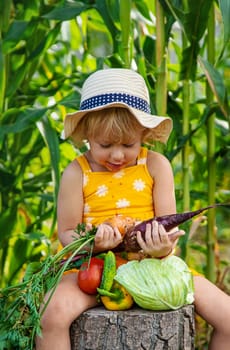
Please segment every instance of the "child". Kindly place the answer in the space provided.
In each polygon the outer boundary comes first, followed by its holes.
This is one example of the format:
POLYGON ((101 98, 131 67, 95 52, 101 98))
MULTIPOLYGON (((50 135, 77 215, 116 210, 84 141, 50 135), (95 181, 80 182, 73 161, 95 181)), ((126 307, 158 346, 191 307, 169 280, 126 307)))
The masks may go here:
MULTIPOLYGON (((88 78, 83 86, 80 111, 66 116, 65 123, 65 136, 72 138, 76 145, 86 142, 90 147, 83 155, 72 161, 63 173, 58 200, 58 234, 63 247, 71 242, 77 224, 84 222, 89 225, 98 225, 93 252, 97 253, 114 248, 121 242, 121 234, 117 228, 113 229, 105 223, 108 218, 116 214, 124 214, 138 220, 144 220, 156 216, 176 213, 173 173, 168 160, 162 155, 142 147, 143 143, 156 140, 166 142, 172 128, 172 122, 170 118, 150 115, 149 96, 143 77, 131 70, 114 68, 97 71, 88 78)), ((69 326, 84 311, 98 305, 96 297, 85 294, 78 287, 75 273, 64 275, 61 282, 52 297, 42 318, 42 337, 37 338, 37 350, 70 350, 69 326)), ((210 350, 228 350, 230 345, 230 297, 201 276, 194 276, 195 292, 195 306, 198 313, 214 327, 213 335, 210 344, 210 350)), ((178 239, 184 232, 176 230, 170 237, 161 225, 154 222, 146 227, 145 241, 139 233, 137 237, 141 249, 141 253, 156 258, 164 257, 171 254, 178 239)))

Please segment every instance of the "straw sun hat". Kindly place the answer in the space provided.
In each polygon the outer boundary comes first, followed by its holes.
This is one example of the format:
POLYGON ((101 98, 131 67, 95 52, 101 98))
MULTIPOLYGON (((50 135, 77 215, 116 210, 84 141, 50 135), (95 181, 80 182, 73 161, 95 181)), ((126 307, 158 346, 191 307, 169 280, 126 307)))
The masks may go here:
POLYGON ((125 108, 130 111, 140 124, 147 128, 152 129, 153 133, 154 139, 166 143, 172 128, 172 120, 168 117, 157 116, 151 114, 149 100, 149 95, 147 87, 143 78, 136 72, 132 70, 120 68, 108 68, 110 69, 99 70, 88 77, 83 85, 82 89, 81 102, 79 111, 67 115, 64 122, 64 128, 65 138, 71 137, 79 122, 87 113, 113 107, 118 107, 125 108))

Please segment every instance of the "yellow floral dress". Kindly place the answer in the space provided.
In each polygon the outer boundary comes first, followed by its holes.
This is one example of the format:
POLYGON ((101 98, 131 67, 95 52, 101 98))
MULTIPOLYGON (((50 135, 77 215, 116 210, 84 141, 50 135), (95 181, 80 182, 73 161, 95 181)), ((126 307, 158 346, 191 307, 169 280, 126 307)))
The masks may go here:
POLYGON ((146 220, 154 216, 152 196, 154 181, 149 172, 147 166, 147 154, 148 150, 142 147, 135 166, 128 167, 117 172, 96 172, 92 171, 86 157, 82 155, 76 158, 82 169, 83 173, 83 184, 84 206, 83 222, 98 225, 114 215, 121 214, 131 217, 137 220, 137 221, 146 220))

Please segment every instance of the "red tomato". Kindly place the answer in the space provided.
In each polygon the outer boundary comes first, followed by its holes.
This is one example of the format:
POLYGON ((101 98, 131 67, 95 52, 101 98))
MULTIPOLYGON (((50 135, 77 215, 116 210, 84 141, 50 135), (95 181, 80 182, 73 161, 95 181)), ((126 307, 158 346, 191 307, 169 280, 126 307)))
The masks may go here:
POLYGON ((100 285, 102 277, 104 264, 104 260, 100 259, 101 258, 92 257, 88 263, 88 261, 83 263, 78 273, 78 284, 80 289, 84 292, 91 295, 96 294, 97 294, 97 289, 100 285))

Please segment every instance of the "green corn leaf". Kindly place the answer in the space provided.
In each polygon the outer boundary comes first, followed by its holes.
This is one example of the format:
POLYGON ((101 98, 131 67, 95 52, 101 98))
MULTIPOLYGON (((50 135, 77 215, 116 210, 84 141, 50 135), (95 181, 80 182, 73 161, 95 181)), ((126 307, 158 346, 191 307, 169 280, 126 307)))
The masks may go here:
POLYGON ((45 115, 38 123, 37 121, 37 125, 44 139, 44 140, 48 147, 50 155, 52 170, 52 175, 54 187, 54 206, 53 208, 54 212, 52 218, 52 224, 50 230, 50 235, 54 234, 53 233, 56 222, 56 214, 57 200, 59 188, 60 174, 59 170, 60 156, 59 147, 59 143, 56 131, 57 130, 53 129, 48 118, 45 115))
POLYGON ((210 10, 213 0, 201 0, 197 1, 189 1, 189 10, 185 15, 183 23, 186 35, 188 39, 191 43, 195 41, 199 41, 202 38, 207 27, 208 18, 208 14, 210 10))
POLYGON ((6 96, 10 98, 11 97, 12 97, 17 90, 21 85, 23 81, 28 70, 29 65, 26 65, 24 64, 15 72, 14 77, 11 77, 10 82, 10 84, 8 84, 8 87, 6 91, 6 96))
POLYGON ((81 2, 68 3, 67 2, 62 5, 54 8, 53 10, 42 16, 42 17, 47 19, 54 20, 66 21, 72 19, 81 14, 81 13, 91 7, 88 7, 90 6, 83 4, 85 3, 81 2))
POLYGON ((0 3, 0 33, 4 32, 3 33, 7 32, 10 21, 11 9, 12 4, 12 0, 1 0, 0 3))
POLYGON ((180 78, 182 80, 190 79, 194 81, 196 77, 197 59, 200 49, 199 42, 201 38, 202 38, 207 27, 208 16, 213 0, 189 1, 187 9, 180 9, 179 6, 168 0, 164 0, 173 15, 177 20, 181 27, 189 42, 189 46, 183 50, 182 55, 180 78))
POLYGON ((199 50, 200 50, 198 42, 194 42, 194 43, 183 50, 181 64, 180 79, 183 80, 187 80, 191 79, 193 81, 197 80, 196 79, 197 59, 198 53, 199 55, 199 50))
POLYGON ((224 42, 223 46, 225 47, 229 42, 230 38, 230 2, 229 0, 219 0, 219 4, 222 16, 224 27, 224 42))
MULTIPOLYGON (((147 4, 146 5, 145 1, 141 0, 135 0, 134 3, 135 1, 135 6, 136 6, 138 10, 141 14, 142 15, 149 20, 152 21, 152 18, 151 18, 149 10, 147 4)), ((134 1, 130 1, 131 4, 134 1)))
POLYGON ((90 54, 95 57, 103 57, 111 55, 113 51, 113 44, 112 37, 108 29, 105 25, 103 20, 98 12, 94 11, 90 16, 88 19, 87 24, 87 49, 90 54))
MULTIPOLYGON (((16 221, 17 217, 17 206, 18 205, 14 204, 13 205, 2 213, 1 212, 0 221, 0 233, 1 231, 0 240, 0 276, 4 276, 4 271, 7 260, 6 258, 8 253, 9 243, 10 238, 12 235, 12 231, 15 226, 16 221)), ((2 277, 0 280, 0 286, 4 285, 4 280, 2 277)))
POLYGON ((15 20, 10 26, 8 31, 4 37, 3 45, 4 53, 6 54, 13 50, 15 50, 16 45, 21 41, 19 40, 24 40, 28 39, 31 35, 33 31, 33 29, 36 24, 35 22, 31 22, 19 20, 15 20))
POLYGON ((209 83, 210 87, 218 102, 222 111, 222 112, 226 118, 229 118, 229 108, 227 100, 227 91, 224 84, 223 80, 218 70, 215 69, 211 63, 201 57, 199 57, 199 62, 204 72, 209 83))
POLYGON ((6 134, 11 133, 17 133, 22 132, 30 127, 37 121, 46 113, 47 109, 48 108, 40 108, 42 109, 37 108, 37 109, 33 108, 29 108, 19 113, 17 117, 15 122, 8 125, 2 125, 0 129, 0 142, 6 134))
POLYGON ((214 0, 188 1, 188 8, 183 10, 183 4, 178 5, 178 1, 164 0, 173 15, 180 25, 190 43, 197 41, 201 39, 207 27, 208 15, 211 6, 214 0))
POLYGON ((4 102, 5 88, 6 81, 5 72, 5 61, 3 52, 2 47, 2 43, 0 40, 0 114, 3 109, 4 102))
POLYGON ((117 49, 117 39, 119 31, 118 30, 110 14, 110 8, 107 4, 107 1, 103 0, 96 0, 96 8, 97 10, 100 14, 104 21, 105 25, 109 31, 113 40, 114 48, 115 53, 117 49))
POLYGON ((63 98, 60 102, 58 103, 66 107, 71 108, 76 110, 79 109, 81 96, 80 92, 76 91, 63 98))
POLYGON ((3 212, 1 213, 0 220, 0 233, 1 231, 0 238, 0 245, 1 249, 3 247, 3 243, 6 242, 11 235, 12 233, 12 231, 16 223, 17 211, 17 205, 15 202, 12 206, 3 212))
POLYGON ((42 55, 42 54, 46 53, 47 49, 53 44, 57 36, 60 32, 60 29, 61 23, 59 23, 51 30, 49 30, 48 34, 44 37, 38 45, 33 51, 28 58, 28 61, 42 55))

